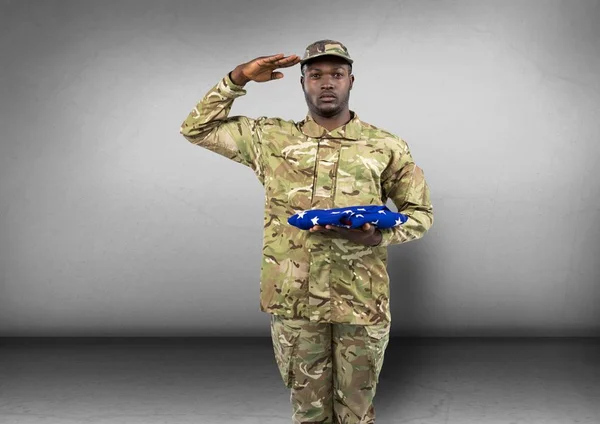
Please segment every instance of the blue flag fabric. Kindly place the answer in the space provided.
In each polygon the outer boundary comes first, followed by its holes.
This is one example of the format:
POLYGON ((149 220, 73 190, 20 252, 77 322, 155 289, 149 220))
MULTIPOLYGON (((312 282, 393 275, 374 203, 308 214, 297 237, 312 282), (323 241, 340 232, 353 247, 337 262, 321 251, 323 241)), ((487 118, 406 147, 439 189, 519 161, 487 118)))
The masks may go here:
POLYGON ((384 205, 369 205, 367 206, 355 206, 343 208, 325 209, 314 209, 302 211, 295 214, 288 218, 288 223, 301 229, 307 230, 316 225, 324 226, 331 225, 348 228, 361 228, 365 223, 369 223, 381 229, 394 227, 402 224, 406 222, 408 218, 406 215, 392 211, 384 205))

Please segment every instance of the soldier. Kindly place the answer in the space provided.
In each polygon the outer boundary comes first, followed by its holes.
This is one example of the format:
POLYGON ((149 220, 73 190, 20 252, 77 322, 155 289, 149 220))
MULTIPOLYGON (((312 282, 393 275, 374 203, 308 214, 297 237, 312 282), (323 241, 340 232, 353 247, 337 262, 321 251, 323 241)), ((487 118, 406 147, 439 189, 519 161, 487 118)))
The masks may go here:
POLYGON ((391 322, 389 306, 389 277, 387 271, 387 246, 419 239, 434 224, 429 189, 422 170, 415 164, 406 142, 398 136, 363 121, 349 107, 349 95, 355 79, 352 73, 352 60, 345 45, 333 40, 320 40, 308 46, 302 59, 295 55, 262 56, 240 65, 219 81, 200 101, 181 125, 180 132, 191 143, 206 148, 251 168, 265 189, 264 232, 260 287, 260 310, 269 314, 275 359, 285 386, 291 389, 292 423, 373 423, 375 419, 373 401, 389 337, 391 322), (243 87, 251 80, 260 83, 284 78, 277 69, 299 64, 301 68, 300 82, 309 111, 301 122, 281 118, 229 116, 233 100, 248 93, 243 87), (316 225, 306 232, 287 223, 288 217, 303 210, 385 204, 390 198, 401 213, 409 217, 404 224, 391 228, 380 229, 368 223, 357 229, 316 225))

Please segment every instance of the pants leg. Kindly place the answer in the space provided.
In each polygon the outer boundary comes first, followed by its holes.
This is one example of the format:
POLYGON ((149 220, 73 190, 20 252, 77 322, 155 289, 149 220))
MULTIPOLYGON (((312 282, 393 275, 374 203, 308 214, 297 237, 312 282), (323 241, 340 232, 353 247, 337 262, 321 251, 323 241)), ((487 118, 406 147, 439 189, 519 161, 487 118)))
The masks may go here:
POLYGON ((390 324, 381 324, 369 326, 321 323, 313 323, 307 320, 287 320, 271 314, 271 332, 276 361, 286 387, 291 389, 290 400, 293 408, 293 424, 359 424, 374 423, 375 413, 372 402, 383 362, 383 356, 389 340, 390 324))
POLYGON ((304 424, 311 423, 332 424, 332 392, 331 325, 327 323, 312 323, 307 320, 290 320, 271 315, 271 331, 276 361, 286 387, 291 389, 290 401, 292 405, 293 413, 292 420, 293 424, 304 424))
POLYGON ((384 354, 388 344, 390 327, 389 323, 367 326, 339 324, 333 324, 332 334, 333 354, 333 364, 334 424, 371 424, 375 422, 375 411, 373 402, 379 377, 383 364, 384 354))

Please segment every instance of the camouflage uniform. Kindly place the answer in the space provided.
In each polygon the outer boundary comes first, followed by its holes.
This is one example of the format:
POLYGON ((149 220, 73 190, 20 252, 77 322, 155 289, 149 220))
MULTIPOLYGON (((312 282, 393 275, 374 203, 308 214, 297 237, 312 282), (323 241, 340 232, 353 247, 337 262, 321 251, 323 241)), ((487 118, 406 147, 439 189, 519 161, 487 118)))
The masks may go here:
MULTIPOLYGON (((265 189, 263 253, 260 280, 260 310, 271 315, 271 331, 276 361, 285 384, 290 388, 295 423, 361 423, 374 422, 373 398, 389 336, 391 321, 389 306, 389 277, 387 271, 387 246, 419 239, 434 224, 429 189, 422 170, 414 162, 406 142, 393 134, 362 121, 353 110, 349 123, 330 131, 317 124, 308 112, 304 120, 298 122, 262 116, 255 119, 243 116, 228 116, 234 99, 246 94, 246 89, 236 85, 226 74, 198 103, 180 127, 180 133, 189 141, 251 168, 265 189), (384 204, 391 198, 400 212, 408 216, 408 221, 400 226, 381 230, 383 237, 379 246, 367 247, 344 239, 298 229, 286 222, 288 217, 302 210, 384 204)), ((344 46, 332 40, 323 40, 308 47, 303 61, 325 54, 341 56, 351 61, 344 46)))

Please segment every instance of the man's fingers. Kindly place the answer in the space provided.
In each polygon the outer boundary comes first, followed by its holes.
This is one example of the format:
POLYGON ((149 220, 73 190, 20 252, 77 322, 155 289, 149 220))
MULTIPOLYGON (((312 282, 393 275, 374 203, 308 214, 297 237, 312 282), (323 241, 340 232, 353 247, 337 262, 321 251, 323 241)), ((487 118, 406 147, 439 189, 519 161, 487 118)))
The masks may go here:
POLYGON ((284 57, 284 55, 283 53, 279 53, 274 55, 262 57, 259 61, 266 63, 274 62, 284 57))
POLYGON ((273 62, 292 62, 300 59, 299 56, 295 55, 291 55, 283 57, 273 60, 275 61, 273 62))
POLYGON ((368 223, 362 225, 362 227, 358 228, 347 228, 328 224, 324 226, 316 225, 309 229, 310 232, 324 232, 349 233, 353 233, 360 234, 358 233, 368 232, 372 229, 372 225, 368 223))
POLYGON ((326 226, 315 225, 308 230, 311 232, 317 232, 326 233, 330 233, 335 230, 329 228, 332 227, 328 225, 326 226))
POLYGON ((262 57, 256 61, 259 65, 263 66, 268 65, 272 65, 270 66, 276 65, 279 63, 287 63, 292 62, 300 58, 296 55, 293 55, 285 57, 284 54, 271 55, 273 56, 262 57))
POLYGON ((255 60, 255 63, 260 66, 268 66, 275 62, 283 57, 283 54, 278 54, 272 56, 262 57, 255 60))
POLYGON ((257 65, 262 68, 268 68, 272 69, 290 67, 295 65, 300 62, 301 59, 295 55, 287 57, 281 57, 279 55, 269 58, 264 58, 256 61, 257 65))
POLYGON ((285 67, 290 67, 295 65, 300 62, 301 59, 297 56, 293 55, 286 58, 283 58, 274 62, 273 64, 277 66, 282 68, 285 67))

